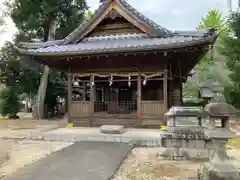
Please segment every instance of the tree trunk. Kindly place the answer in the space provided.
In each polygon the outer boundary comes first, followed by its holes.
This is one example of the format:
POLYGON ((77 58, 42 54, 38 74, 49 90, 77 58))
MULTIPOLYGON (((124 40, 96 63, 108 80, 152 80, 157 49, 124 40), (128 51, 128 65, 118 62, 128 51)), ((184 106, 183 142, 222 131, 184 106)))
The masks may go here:
MULTIPOLYGON (((36 112, 34 113, 36 117, 36 118, 40 119, 45 117, 44 108, 46 92, 48 81, 49 72, 50 70, 48 66, 46 65, 45 64, 44 69, 41 78, 40 83, 36 100, 36 104, 34 109, 36 112)), ((55 39, 56 25, 56 18, 52 18, 49 23, 48 41, 51 41, 55 39)))

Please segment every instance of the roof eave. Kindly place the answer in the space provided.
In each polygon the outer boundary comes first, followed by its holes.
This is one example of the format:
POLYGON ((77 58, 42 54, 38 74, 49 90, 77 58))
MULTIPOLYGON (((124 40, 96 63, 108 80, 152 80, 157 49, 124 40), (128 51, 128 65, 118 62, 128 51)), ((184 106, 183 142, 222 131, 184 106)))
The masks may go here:
POLYGON ((32 43, 30 42, 20 42, 16 45, 20 48, 29 49, 35 49, 42 48, 50 46, 58 45, 62 44, 63 41, 61 40, 53 40, 55 41, 40 42, 35 42, 37 43, 33 42, 32 43))
POLYGON ((86 51, 82 51, 74 52, 76 51, 68 52, 35 52, 20 48, 16 47, 15 48, 19 53, 25 55, 41 57, 46 56, 48 57, 53 56, 67 56, 86 55, 93 55, 111 53, 116 53, 133 52, 157 50, 161 51, 162 50, 175 49, 179 49, 185 47, 189 47, 202 44, 213 44, 216 40, 217 36, 212 36, 199 40, 195 40, 188 42, 180 44, 176 43, 175 44, 171 44, 157 45, 149 46, 126 48, 117 48, 105 50, 86 51))

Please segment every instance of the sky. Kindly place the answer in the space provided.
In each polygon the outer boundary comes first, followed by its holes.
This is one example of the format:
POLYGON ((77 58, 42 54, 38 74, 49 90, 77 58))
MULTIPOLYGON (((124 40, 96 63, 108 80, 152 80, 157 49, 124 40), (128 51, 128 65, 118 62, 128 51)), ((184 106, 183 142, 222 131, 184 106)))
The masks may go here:
MULTIPOLYGON (((196 26, 201 22, 202 17, 206 16, 209 10, 213 9, 217 10, 225 15, 229 14, 228 13, 228 5, 227 0, 127 0, 127 2, 133 6, 139 11, 160 25, 168 29, 173 30, 195 30, 196 26)), ((7 40, 11 40, 13 34, 15 33, 16 29, 10 19, 9 19, 7 23, 7 27, 5 29, 5 33, 0 32, 0 47, 3 42, 7 40)), ((97 8, 99 4, 99 0, 87 0, 88 5, 93 12, 97 8)), ((236 5, 237 0, 233 0, 233 10, 236 5)), ((3 1, 5 0, 0 0, 0 8, 3 1)))

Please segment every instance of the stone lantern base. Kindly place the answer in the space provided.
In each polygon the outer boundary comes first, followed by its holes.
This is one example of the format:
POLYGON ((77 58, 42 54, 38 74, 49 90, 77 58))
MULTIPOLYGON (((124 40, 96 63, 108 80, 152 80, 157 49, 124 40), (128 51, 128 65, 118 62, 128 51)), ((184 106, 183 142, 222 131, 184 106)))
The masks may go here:
POLYGON ((229 161, 222 162, 218 164, 214 164, 208 163, 203 164, 201 168, 198 171, 198 179, 201 180, 240 180, 240 171, 235 167, 233 166, 234 162, 229 160, 229 161))

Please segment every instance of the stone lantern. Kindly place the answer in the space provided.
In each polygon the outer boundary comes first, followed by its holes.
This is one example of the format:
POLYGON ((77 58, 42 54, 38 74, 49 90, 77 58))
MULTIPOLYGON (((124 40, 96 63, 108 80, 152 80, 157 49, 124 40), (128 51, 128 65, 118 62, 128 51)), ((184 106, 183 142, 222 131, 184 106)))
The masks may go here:
POLYGON ((213 90, 207 85, 205 84, 201 84, 199 94, 200 98, 204 99, 203 100, 203 106, 204 106, 213 98, 214 94, 213 90))
POLYGON ((158 154, 165 159, 172 160, 192 160, 196 159, 197 160, 203 158, 203 153, 205 146, 202 124, 203 109, 200 107, 180 106, 176 107, 176 106, 169 109, 169 111, 165 114, 168 128, 168 132, 165 132, 162 136, 162 147, 166 148, 163 152, 158 154))
POLYGON ((203 106, 207 105, 210 101, 216 98, 222 101, 225 101, 224 94, 224 87, 217 81, 210 85, 208 84, 202 84, 200 85, 200 89, 199 93, 201 98, 202 98, 204 102, 203 101, 203 106))
POLYGON ((217 81, 215 82, 211 85, 213 93, 217 96, 223 96, 224 91, 224 87, 218 82, 217 81))
POLYGON ((234 166, 233 160, 230 160, 226 152, 226 145, 229 139, 235 137, 235 133, 229 130, 229 117, 238 115, 239 111, 232 106, 222 101, 218 100, 215 102, 210 103, 205 106, 204 110, 207 114, 209 122, 210 122, 209 126, 204 129, 204 136, 213 141, 213 146, 210 155, 208 163, 203 164, 199 171, 199 180, 240 180, 239 170, 234 166), (216 121, 220 119, 221 126, 216 127, 216 121))

